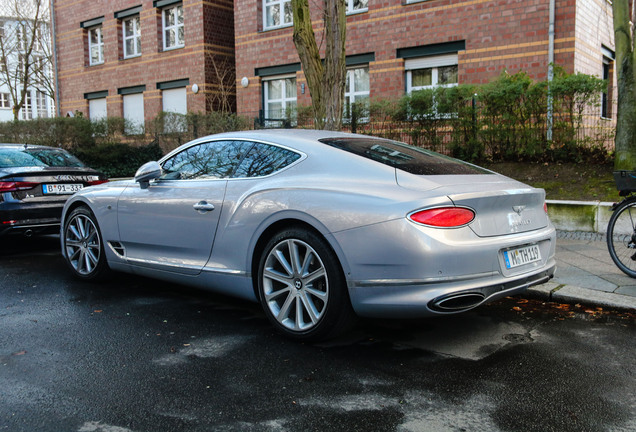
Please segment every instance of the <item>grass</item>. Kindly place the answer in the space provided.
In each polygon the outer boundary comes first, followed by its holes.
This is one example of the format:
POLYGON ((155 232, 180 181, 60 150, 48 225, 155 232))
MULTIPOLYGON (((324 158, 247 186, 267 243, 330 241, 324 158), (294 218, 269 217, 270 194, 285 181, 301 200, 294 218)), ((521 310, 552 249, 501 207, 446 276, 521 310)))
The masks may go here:
POLYGON ((615 202, 620 200, 613 178, 613 168, 611 164, 541 163, 495 163, 483 165, 487 168, 530 185, 545 189, 547 199, 558 200, 599 201, 615 202))

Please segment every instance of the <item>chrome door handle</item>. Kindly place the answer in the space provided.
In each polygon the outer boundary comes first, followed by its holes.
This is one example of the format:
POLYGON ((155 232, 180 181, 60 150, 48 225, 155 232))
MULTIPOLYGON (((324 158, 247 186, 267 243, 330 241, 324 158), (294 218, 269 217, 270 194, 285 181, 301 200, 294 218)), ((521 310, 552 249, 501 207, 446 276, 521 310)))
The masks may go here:
POLYGON ((196 204, 193 205, 193 208, 200 213, 204 213, 212 211, 215 209, 214 205, 206 202, 207 201, 201 201, 196 204))

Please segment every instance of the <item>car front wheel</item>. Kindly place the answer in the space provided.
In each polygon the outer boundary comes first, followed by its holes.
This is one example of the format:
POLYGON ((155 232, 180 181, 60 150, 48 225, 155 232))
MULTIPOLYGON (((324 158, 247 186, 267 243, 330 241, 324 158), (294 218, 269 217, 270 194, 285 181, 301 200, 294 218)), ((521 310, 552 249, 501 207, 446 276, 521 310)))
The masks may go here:
POLYGON ((63 253, 66 261, 75 276, 84 280, 95 280, 102 279, 109 271, 105 256, 101 234, 95 217, 91 211, 85 207, 79 207, 72 211, 66 220, 63 232, 63 253))
POLYGON ((301 228, 291 228, 279 232, 269 241, 260 259, 258 277, 258 286, 260 300, 267 316, 277 329, 289 337, 299 340, 321 340, 334 337, 348 328, 353 321, 354 315, 350 302, 343 273, 335 254, 323 238, 312 232, 301 228))

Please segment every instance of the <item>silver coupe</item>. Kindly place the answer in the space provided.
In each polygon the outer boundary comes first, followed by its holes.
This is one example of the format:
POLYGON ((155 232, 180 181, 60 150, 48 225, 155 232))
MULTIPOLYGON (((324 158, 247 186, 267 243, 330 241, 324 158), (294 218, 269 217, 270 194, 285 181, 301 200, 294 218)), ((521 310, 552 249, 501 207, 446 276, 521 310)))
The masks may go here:
POLYGON ((404 318, 442 315, 469 310, 488 301, 519 293, 532 285, 547 282, 555 272, 555 230, 548 217, 544 191, 465 162, 391 140, 326 131, 293 130, 269 130, 219 134, 194 140, 169 153, 162 160, 142 165, 133 180, 118 181, 83 189, 70 198, 64 207, 61 234, 62 252, 74 276, 86 280, 102 279, 111 269, 191 285, 260 302, 269 320, 279 331, 295 339, 318 340, 335 336, 349 327, 355 316, 404 318))

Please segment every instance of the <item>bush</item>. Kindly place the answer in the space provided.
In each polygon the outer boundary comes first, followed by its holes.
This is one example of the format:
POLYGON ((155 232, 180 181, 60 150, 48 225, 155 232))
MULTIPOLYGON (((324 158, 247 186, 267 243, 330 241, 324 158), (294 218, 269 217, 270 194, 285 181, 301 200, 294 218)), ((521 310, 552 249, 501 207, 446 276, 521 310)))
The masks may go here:
POLYGON ((92 146, 83 147, 79 147, 74 150, 74 154, 87 165, 104 173, 110 178, 123 177, 129 177, 133 176, 138 168, 146 162, 160 159, 163 155, 161 148, 155 141, 146 145, 135 147, 126 144, 116 143, 103 143, 92 146))

